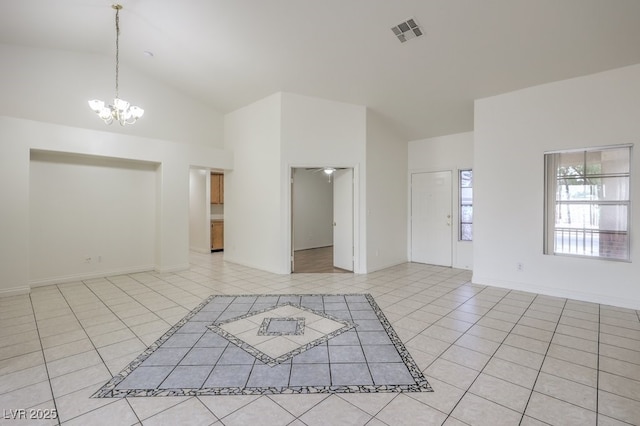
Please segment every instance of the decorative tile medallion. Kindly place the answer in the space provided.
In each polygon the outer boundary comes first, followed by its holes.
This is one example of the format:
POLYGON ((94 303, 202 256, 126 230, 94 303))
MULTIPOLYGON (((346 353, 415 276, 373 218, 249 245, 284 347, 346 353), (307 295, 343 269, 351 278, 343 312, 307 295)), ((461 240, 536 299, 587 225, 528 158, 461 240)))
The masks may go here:
POLYGON ((325 313, 287 302, 282 305, 269 308, 256 312, 251 312, 239 317, 212 324, 208 328, 236 345, 267 365, 274 366, 335 337, 355 327, 353 322, 337 318, 325 313))
POLYGON ((300 335, 304 334, 305 318, 265 318, 262 323, 257 333, 258 336, 273 336, 296 335, 300 335))
POLYGON ((175 396, 262 394, 350 393, 357 392, 416 392, 433 391, 371 295, 367 294, 312 295, 212 295, 168 331, 95 393, 92 397, 175 396))

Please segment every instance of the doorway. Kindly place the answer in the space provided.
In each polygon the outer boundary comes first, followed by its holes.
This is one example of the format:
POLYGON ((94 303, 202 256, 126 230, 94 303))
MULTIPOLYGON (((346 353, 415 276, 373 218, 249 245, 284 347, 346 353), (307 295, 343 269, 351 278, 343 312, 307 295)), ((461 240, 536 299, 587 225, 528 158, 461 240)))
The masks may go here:
POLYGON ((411 261, 421 263, 452 267, 452 182, 451 171, 442 171, 439 172, 411 173, 411 261))
POLYGON ((291 271, 295 273, 334 272, 354 272, 354 203, 353 177, 355 172, 351 168, 315 167, 292 168, 291 193, 291 271))

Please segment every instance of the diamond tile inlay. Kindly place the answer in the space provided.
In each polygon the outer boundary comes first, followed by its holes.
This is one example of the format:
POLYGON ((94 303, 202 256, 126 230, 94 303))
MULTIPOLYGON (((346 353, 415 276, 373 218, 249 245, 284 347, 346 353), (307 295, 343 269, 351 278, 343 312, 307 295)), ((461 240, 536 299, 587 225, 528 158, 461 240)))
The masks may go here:
POLYGON ((279 364, 305 351, 314 347, 355 327, 353 322, 337 318, 322 312, 287 302, 282 305, 251 313, 210 325, 209 329, 225 338, 266 364, 272 366, 279 364))
POLYGON ((174 326, 95 393, 92 397, 175 396, 298 393, 411 392, 433 391, 371 295, 367 294, 311 295, 212 295, 174 326))

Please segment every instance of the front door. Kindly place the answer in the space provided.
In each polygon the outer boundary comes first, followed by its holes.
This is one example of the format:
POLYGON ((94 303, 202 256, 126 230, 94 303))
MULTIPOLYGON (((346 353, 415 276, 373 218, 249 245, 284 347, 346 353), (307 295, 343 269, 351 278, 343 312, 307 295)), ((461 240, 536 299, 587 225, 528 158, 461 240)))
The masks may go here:
POLYGON ((446 266, 452 266, 452 194, 451 171, 416 173, 411 174, 411 261, 421 263, 446 266))

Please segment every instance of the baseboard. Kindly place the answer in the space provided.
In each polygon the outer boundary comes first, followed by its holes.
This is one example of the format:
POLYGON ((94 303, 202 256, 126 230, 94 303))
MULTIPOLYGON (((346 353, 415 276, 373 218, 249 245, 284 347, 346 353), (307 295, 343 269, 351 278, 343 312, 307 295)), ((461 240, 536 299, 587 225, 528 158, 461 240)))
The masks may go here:
POLYGON ((7 289, 0 290, 0 298, 15 296, 29 294, 30 292, 30 288, 25 286, 21 287, 15 287, 7 289))
POLYGON ((640 310, 640 300, 636 300, 600 294, 574 291, 559 288, 543 286, 534 284, 500 280, 478 276, 475 273, 472 278, 472 283, 482 285, 541 294, 554 297, 567 298, 587 302, 614 306, 636 310, 640 310))
POLYGON ((34 280, 29 282, 31 288, 57 284, 86 280, 105 277, 143 272, 155 270, 155 265, 146 265, 148 266, 143 266, 131 268, 108 270, 84 274, 75 274, 63 276, 34 280))
POLYGON ((187 263, 187 264, 169 266, 165 267, 157 267, 151 268, 154 270, 160 273, 168 273, 184 271, 189 269, 191 265, 187 263))
POLYGON ((367 269, 365 273, 370 273, 378 271, 396 266, 404 263, 408 263, 406 259, 400 259, 391 262, 387 262, 383 264, 377 265, 371 268, 367 265, 367 269))
POLYGON ((263 271, 281 275, 290 273, 267 268, 261 265, 257 265, 230 257, 225 253, 224 261, 227 262, 263 271))
POLYGON ((209 254, 211 251, 211 249, 207 249, 196 247, 190 247, 190 251, 191 251, 204 254, 209 254))

